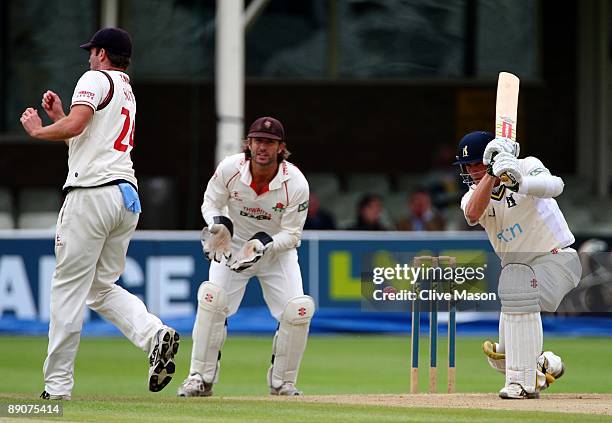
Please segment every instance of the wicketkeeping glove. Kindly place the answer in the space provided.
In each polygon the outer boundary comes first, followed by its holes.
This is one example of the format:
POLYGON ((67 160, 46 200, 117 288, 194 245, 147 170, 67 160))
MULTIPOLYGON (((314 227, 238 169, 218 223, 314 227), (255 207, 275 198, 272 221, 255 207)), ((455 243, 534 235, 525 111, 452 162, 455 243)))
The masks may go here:
POLYGON ((231 257, 231 242, 233 234, 233 224, 231 220, 225 216, 215 216, 213 219, 214 223, 209 227, 204 227, 201 234, 201 243, 203 248, 204 256, 209 260, 219 262, 224 258, 228 261, 231 257))
POLYGON ((518 157, 520 150, 520 145, 516 142, 510 139, 511 138, 498 137, 489 142, 486 147, 484 152, 483 159, 483 164, 487 165, 491 164, 495 160, 496 160, 495 156, 500 153, 504 152, 512 154, 514 157, 518 157))
POLYGON ((504 181, 504 185, 508 188, 514 191, 518 191, 519 184, 522 182, 522 176, 520 172, 519 161, 512 153, 503 152, 496 155, 493 164, 492 169, 495 176, 499 177, 503 174, 507 175, 510 181, 504 181))
POLYGON ((271 236, 264 232, 258 232, 250 239, 246 243, 236 258, 231 264, 227 264, 230 268, 232 270, 239 273, 249 268, 262 258, 264 254, 273 244, 273 240, 271 236))

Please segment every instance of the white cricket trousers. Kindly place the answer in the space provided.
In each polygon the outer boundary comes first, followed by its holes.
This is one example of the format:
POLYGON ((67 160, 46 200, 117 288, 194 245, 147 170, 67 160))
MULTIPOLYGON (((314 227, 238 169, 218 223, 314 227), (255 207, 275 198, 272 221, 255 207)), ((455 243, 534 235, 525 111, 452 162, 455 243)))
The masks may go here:
POLYGON ((539 285, 541 310, 547 312, 555 312, 563 299, 571 290, 577 286, 581 279, 582 269, 579 257, 575 249, 568 247, 539 257, 533 260, 530 264, 534 271, 539 285))
MULTIPOLYGON (((279 321, 289 299, 297 296, 304 295, 297 250, 293 249, 287 251, 279 252, 271 251, 266 253, 257 264, 242 272, 238 273, 231 270, 226 266, 225 262, 219 263, 212 261, 209 272, 209 281, 224 289, 228 298, 229 317, 236 313, 244 295, 248 281, 256 275, 260 283, 264 299, 273 317, 279 321)), ((234 246, 233 251, 235 257, 238 253, 239 249, 234 246)))
POLYGON ((46 391, 52 395, 70 395, 74 384, 74 363, 79 344, 85 304, 111 322, 135 345, 148 353, 151 339, 163 324, 156 316, 149 313, 141 300, 115 284, 124 269, 128 244, 138 222, 138 214, 130 212, 124 207, 122 195, 118 186, 71 190, 67 195, 58 217, 55 244, 56 266, 51 287, 49 337, 48 352, 43 369, 46 391))

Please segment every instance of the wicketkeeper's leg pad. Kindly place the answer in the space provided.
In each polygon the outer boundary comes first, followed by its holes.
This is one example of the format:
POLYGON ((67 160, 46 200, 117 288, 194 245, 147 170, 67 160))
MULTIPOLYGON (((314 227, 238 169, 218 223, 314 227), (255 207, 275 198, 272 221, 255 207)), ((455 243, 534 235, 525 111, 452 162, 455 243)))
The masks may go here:
POLYGON ((193 339, 193 346, 190 370, 190 374, 199 373, 206 383, 214 383, 218 382, 220 363, 220 351, 225 341, 227 334, 227 327, 226 320, 228 313, 228 300, 226 292, 221 288, 210 282, 203 282, 198 291, 198 308, 192 335, 193 339))
POLYGON ((314 300, 309 296, 303 295, 289 299, 281 316, 279 326, 274 338, 272 356, 272 364, 268 372, 268 382, 270 387, 278 389, 286 382, 296 383, 300 364, 306 346, 310 322, 315 310, 314 300))

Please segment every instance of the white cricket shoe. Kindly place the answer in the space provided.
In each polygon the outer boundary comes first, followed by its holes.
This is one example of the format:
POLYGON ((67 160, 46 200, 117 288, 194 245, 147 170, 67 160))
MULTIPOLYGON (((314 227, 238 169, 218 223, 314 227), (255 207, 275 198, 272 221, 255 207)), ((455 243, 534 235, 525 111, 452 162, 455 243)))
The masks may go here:
POLYGON ((40 398, 44 400, 51 400, 66 401, 70 401, 72 396, 68 394, 64 395, 52 395, 50 394, 45 390, 41 393, 40 398))
POLYGON ((202 377, 199 373, 195 373, 188 376, 184 381, 177 391, 177 396, 182 397, 206 397, 213 395, 212 388, 213 384, 205 382, 202 377))
POLYGON ((527 392, 520 384, 516 383, 512 383, 502 388, 499 392, 499 396, 503 399, 534 399, 539 398, 539 392, 527 392))
POLYGON ((175 368, 174 357, 178 350, 180 337, 174 329, 164 325, 156 334, 151 342, 151 347, 149 357, 149 376, 148 381, 150 391, 155 392, 161 391, 170 381, 175 372, 175 368))
POLYGON ((289 396, 298 396, 303 395, 303 392, 299 390, 295 387, 294 383, 290 382, 284 382, 280 388, 271 387, 270 395, 289 396))

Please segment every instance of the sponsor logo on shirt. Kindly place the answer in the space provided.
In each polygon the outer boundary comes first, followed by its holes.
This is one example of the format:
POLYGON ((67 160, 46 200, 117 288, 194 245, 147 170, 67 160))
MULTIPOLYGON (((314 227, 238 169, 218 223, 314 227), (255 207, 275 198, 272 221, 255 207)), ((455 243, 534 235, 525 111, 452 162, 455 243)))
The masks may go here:
POLYGON ((539 174, 544 172, 548 172, 549 171, 545 168, 539 167, 540 168, 533 169, 529 174, 530 176, 534 176, 539 175, 539 174))
POLYGON ((503 229, 496 235, 498 239, 506 243, 508 243, 512 241, 524 233, 519 223, 515 223, 515 224, 507 228, 503 229))
POLYGON ((239 214, 242 216, 247 217, 258 220, 271 220, 272 214, 258 207, 243 207, 239 214))
POLYGON ((298 205, 298 212, 301 212, 307 210, 309 205, 309 201, 307 199, 306 201, 298 205))
POLYGON ((93 100, 95 96, 95 94, 91 92, 83 90, 82 90, 78 92, 76 96, 78 98, 85 98, 89 100, 93 100))

